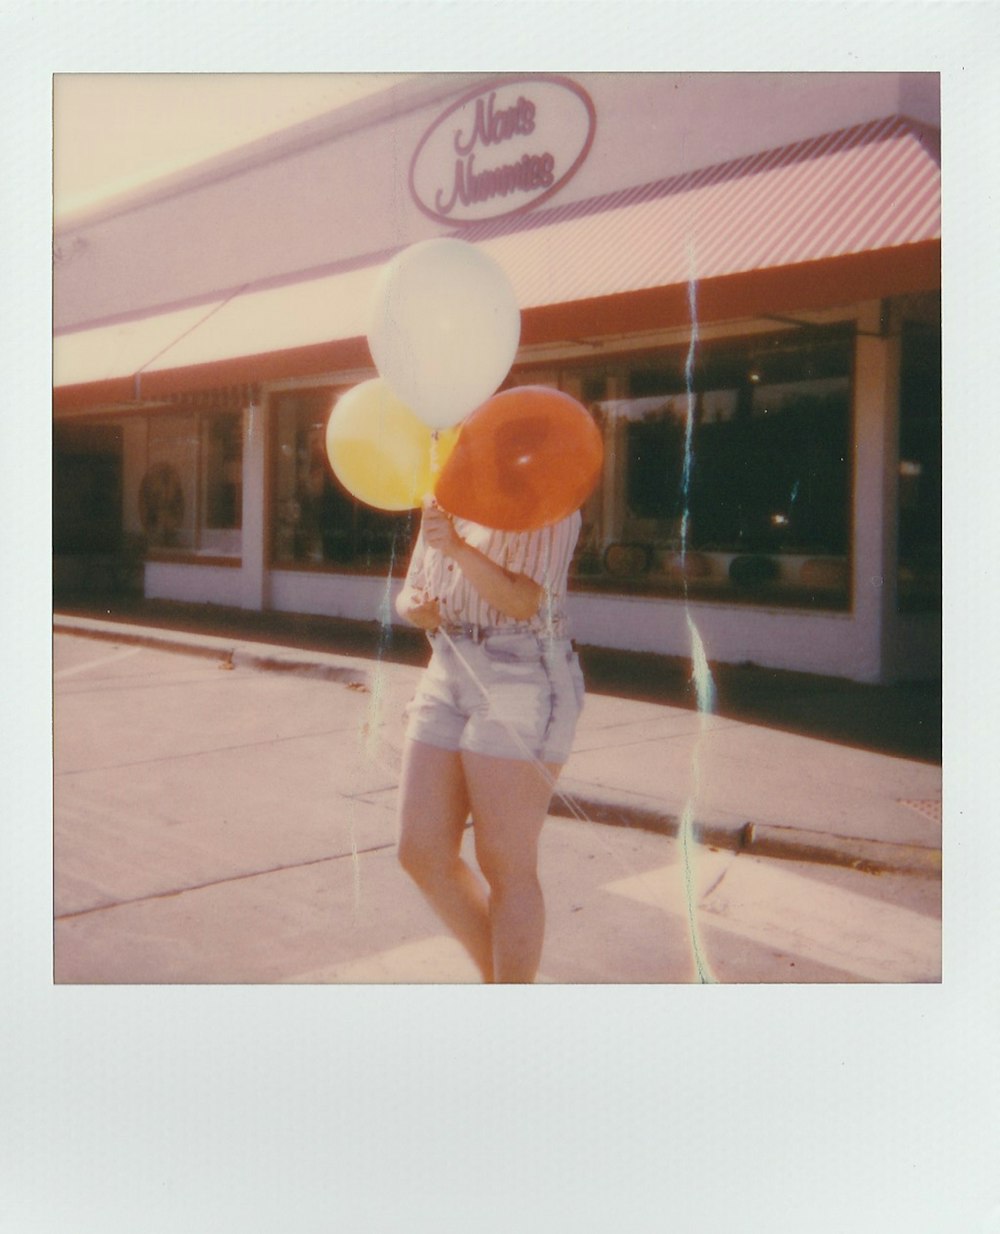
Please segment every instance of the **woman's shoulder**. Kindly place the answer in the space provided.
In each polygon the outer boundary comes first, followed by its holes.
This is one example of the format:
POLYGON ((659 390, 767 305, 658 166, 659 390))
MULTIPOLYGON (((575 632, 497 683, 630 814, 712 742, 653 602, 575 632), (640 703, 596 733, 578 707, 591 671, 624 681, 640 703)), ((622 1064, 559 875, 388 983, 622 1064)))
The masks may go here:
POLYGON ((485 539, 502 537, 511 540, 579 532, 582 524, 582 515, 579 509, 561 519, 540 528, 502 530, 490 528, 472 521, 458 518, 454 519, 457 532, 465 537, 473 536, 477 538, 485 539))
POLYGON ((574 536, 578 535, 582 525, 582 512, 578 509, 569 515, 551 525, 548 529, 553 536, 574 536))

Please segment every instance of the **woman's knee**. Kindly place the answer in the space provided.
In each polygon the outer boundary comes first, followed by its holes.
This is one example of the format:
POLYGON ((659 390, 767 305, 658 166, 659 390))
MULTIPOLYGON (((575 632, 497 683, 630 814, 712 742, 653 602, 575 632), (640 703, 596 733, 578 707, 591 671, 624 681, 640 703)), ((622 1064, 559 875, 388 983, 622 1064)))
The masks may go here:
POLYGON ((397 859, 399 864, 406 873, 415 879, 427 866, 429 862, 429 856, 426 846, 403 830, 397 844, 397 859))
POLYGON ((500 843, 493 843, 477 836, 476 847, 476 858, 481 871, 493 890, 499 892, 534 886, 537 882, 537 852, 533 846, 511 846, 500 843))
POLYGON ((418 884, 432 883, 447 875, 454 865, 456 860, 455 854, 441 845, 433 842, 419 833, 409 832, 403 827, 397 846, 397 860, 404 871, 418 884))

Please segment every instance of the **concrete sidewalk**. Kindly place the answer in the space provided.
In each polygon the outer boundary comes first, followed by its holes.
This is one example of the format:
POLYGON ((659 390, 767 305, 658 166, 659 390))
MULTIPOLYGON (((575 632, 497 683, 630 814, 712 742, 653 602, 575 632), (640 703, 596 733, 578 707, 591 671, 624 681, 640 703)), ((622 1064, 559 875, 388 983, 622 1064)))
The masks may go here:
MULTIPOLYGON (((149 629, 66 628, 61 622, 54 639, 54 980, 59 984, 476 983, 478 974, 397 864, 395 814, 402 750, 402 712, 416 682, 416 667, 224 640, 187 639, 149 629)), ((933 791, 935 769, 780 735, 680 709, 594 695, 588 701, 563 790, 562 817, 550 817, 542 835, 539 867, 548 910, 541 983, 936 982, 941 972, 940 883, 930 842, 931 819, 900 803, 899 794, 933 791), (688 804, 702 844, 674 834, 688 804), (894 859, 879 866, 857 853, 874 842, 894 859), (783 860, 763 856, 770 833, 783 860), (813 830, 787 825, 803 815, 813 830)), ((475 863, 474 827, 464 837, 465 856, 475 863)))
MULTIPOLYGON (((863 870, 934 876, 941 870, 941 768, 721 717, 643 701, 590 694, 551 813, 674 837, 686 818, 696 839, 713 848, 792 860, 820 862, 863 870)), ((224 665, 342 682, 369 692, 383 739, 398 750, 402 741, 402 705, 411 694, 420 670, 409 665, 157 627, 57 614, 55 632, 210 657, 224 665)))

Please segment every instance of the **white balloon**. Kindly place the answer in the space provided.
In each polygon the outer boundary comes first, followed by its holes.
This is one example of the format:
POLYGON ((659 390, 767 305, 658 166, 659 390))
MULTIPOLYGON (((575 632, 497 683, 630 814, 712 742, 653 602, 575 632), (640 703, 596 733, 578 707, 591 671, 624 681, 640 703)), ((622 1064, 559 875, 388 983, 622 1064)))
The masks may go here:
POLYGON ((380 376, 420 419, 433 429, 452 427, 495 393, 512 366, 520 338, 520 315, 513 289, 501 267, 480 249, 465 241, 443 238, 421 242, 402 251, 384 268, 376 289, 367 341, 380 376))

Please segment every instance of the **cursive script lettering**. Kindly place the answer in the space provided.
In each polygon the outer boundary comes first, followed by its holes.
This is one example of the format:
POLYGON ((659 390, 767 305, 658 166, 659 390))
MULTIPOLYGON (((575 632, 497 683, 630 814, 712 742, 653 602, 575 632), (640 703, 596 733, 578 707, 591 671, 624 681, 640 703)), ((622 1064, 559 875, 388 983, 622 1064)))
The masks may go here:
POLYGON ((454 148, 456 153, 462 156, 470 154, 478 141, 487 146, 496 144, 518 135, 527 136, 535 130, 535 104, 521 96, 512 107, 494 111, 496 93, 491 93, 486 103, 481 96, 476 101, 475 120, 471 134, 467 140, 463 140, 462 129, 456 130, 454 136, 454 148))
POLYGON ((429 217, 453 226, 478 223, 527 210, 552 197, 578 169, 590 150, 594 138, 596 118, 592 101, 582 88, 567 78, 547 74, 498 80, 469 91, 445 110, 424 132, 413 153, 409 169, 409 188, 417 207, 429 217))
POLYGON ((476 173, 475 168, 475 154, 470 154, 466 160, 456 159, 451 197, 445 200, 443 189, 437 192, 435 202, 438 212, 443 215, 450 214, 459 200, 463 206, 489 200, 497 196, 504 197, 513 192, 530 192, 551 186, 554 179, 555 158, 548 152, 538 155, 525 154, 518 162, 476 173))

